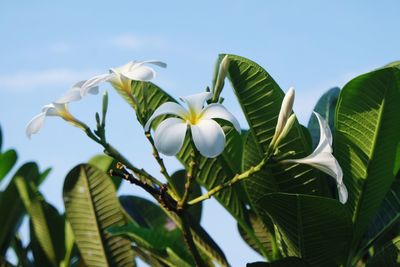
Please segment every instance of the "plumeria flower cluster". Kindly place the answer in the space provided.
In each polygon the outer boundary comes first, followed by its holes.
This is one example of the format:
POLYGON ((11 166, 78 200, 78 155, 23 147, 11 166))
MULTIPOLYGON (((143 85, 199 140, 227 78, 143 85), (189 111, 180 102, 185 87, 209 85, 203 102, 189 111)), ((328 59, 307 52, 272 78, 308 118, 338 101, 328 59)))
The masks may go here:
MULTIPOLYGON (((338 162, 331 152, 333 152, 332 145, 333 138, 328 123, 323 119, 321 115, 314 111, 314 114, 319 122, 320 132, 320 140, 315 150, 307 157, 299 159, 287 159, 280 162, 285 163, 293 163, 306 164, 318 169, 334 178, 336 182, 338 190, 339 199, 341 203, 346 203, 348 197, 348 193, 346 187, 343 182, 343 172, 338 162)), ((284 98, 278 118, 278 122, 272 144, 274 146, 279 143, 279 141, 275 142, 274 140, 281 140, 286 135, 294 121, 294 114, 291 115, 294 99, 294 90, 292 87, 287 93, 284 98)))
POLYGON ((58 116, 78 127, 83 128, 87 127, 86 125, 78 120, 69 112, 68 105, 71 102, 78 101, 88 94, 98 94, 98 87, 100 83, 108 81, 115 87, 122 90, 129 91, 132 80, 143 81, 151 81, 156 75, 155 71, 145 64, 153 64, 162 67, 166 67, 166 64, 160 61, 150 60, 148 61, 132 61, 120 67, 115 68, 111 68, 109 73, 105 74, 97 75, 87 80, 84 80, 77 83, 61 97, 47 105, 43 106, 42 112, 32 118, 26 128, 26 133, 29 138, 43 127, 46 116, 58 116))
POLYGON ((211 99, 213 94, 209 92, 205 92, 180 98, 187 105, 187 109, 180 105, 174 102, 166 102, 156 109, 145 125, 145 132, 149 131, 153 120, 159 116, 168 114, 178 116, 171 118, 167 118, 159 124, 154 134, 155 145, 158 151, 166 155, 176 155, 181 149, 184 142, 187 130, 190 129, 190 133, 196 148, 204 157, 213 158, 219 155, 223 152, 225 145, 225 134, 222 128, 214 119, 222 119, 230 122, 240 134, 241 129, 239 124, 235 117, 221 104, 214 103, 204 107, 205 102, 211 99))

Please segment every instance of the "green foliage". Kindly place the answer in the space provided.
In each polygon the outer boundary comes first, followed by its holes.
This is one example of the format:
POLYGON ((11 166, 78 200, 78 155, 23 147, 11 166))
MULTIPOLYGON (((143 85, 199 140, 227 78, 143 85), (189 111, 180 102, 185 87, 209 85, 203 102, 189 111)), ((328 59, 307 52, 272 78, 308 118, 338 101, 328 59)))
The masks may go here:
MULTIPOLYGON (((97 155, 91 158, 88 162, 90 164, 98 168, 106 174, 109 174, 110 170, 116 170, 116 164, 119 162, 109 156, 101 154, 102 155, 97 155)), ((110 177, 113 182, 116 189, 117 191, 121 185, 122 181, 122 179, 118 177, 110 177)))
POLYGON ((295 194, 275 193, 264 195, 257 203, 257 208, 271 216, 272 220, 277 227, 283 243, 283 249, 282 253, 286 256, 293 256, 300 257, 313 266, 338 266, 346 261, 346 254, 350 246, 350 241, 352 237, 352 227, 350 215, 344 206, 335 200, 315 196, 295 194))
MULTIPOLYGON (((184 191, 184 187, 186 179, 186 171, 184 170, 178 170, 171 175, 172 181, 173 184, 174 182, 175 187, 178 191, 178 193, 182 198, 184 191)), ((191 216, 196 222, 200 223, 202 211, 202 203, 198 203, 200 204, 190 207, 189 212, 191 216)), ((195 183, 192 187, 188 199, 191 200, 195 198, 200 196, 202 192, 199 184, 195 183)))
POLYGON ((15 164, 17 160, 17 154, 15 150, 9 150, 5 152, 0 154, 0 183, 9 172, 15 164))
POLYGON ((288 257, 283 259, 271 262, 256 262, 247 264, 246 267, 309 267, 309 265, 304 261, 299 258, 295 257, 288 257))
POLYGON ((67 218, 71 224, 78 248, 85 263, 89 266, 134 266, 133 259, 134 255, 130 247, 130 242, 124 238, 113 236, 106 232, 107 228, 113 226, 120 226, 126 224, 126 220, 123 214, 119 203, 116 197, 116 191, 109 177, 96 167, 85 164, 81 164, 72 169, 67 176, 64 183, 63 195, 67 218))
POLYGON ((13 177, 10 182, 0 196, 0 256, 4 257, 7 250, 22 221, 25 210, 23 203, 20 197, 15 183, 16 179, 23 179, 26 181, 33 181, 37 186, 41 181, 42 176, 39 172, 38 166, 34 162, 29 162, 20 167, 17 171, 13 177))
POLYGON ((65 237, 64 234, 64 219, 55 208, 46 202, 32 181, 27 181, 22 177, 17 177, 15 181, 19 194, 31 221, 31 238, 33 246, 32 250, 37 264, 41 266, 59 266, 64 259, 66 248, 63 246, 65 237))
POLYGON ((398 115, 400 111, 400 69, 391 67, 377 70, 357 77, 344 86, 340 95, 337 107, 335 126, 336 126, 335 139, 335 154, 343 170, 344 176, 344 182, 348 189, 349 195, 347 206, 351 212, 354 225, 354 238, 352 248, 355 249, 366 230, 379 208, 398 172, 400 163, 400 123, 398 115))
POLYGON ((383 249, 379 251, 368 261, 367 262, 366 267, 379 267, 383 266, 388 267, 398 267, 400 263, 400 237, 396 237, 396 238, 389 242, 383 249))

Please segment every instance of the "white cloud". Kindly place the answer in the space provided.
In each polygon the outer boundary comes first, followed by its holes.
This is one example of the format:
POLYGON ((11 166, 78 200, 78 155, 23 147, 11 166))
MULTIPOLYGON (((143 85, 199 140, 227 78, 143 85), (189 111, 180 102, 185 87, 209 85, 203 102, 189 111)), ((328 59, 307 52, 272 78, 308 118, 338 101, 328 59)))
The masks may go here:
POLYGON ((156 48, 160 49, 161 48, 165 45, 165 41, 160 38, 148 36, 137 36, 130 33, 122 33, 117 35, 116 35, 111 38, 110 43, 113 46, 120 49, 128 49, 130 50, 137 49, 145 47, 156 48))
POLYGON ((0 90, 17 91, 29 91, 33 89, 42 87, 59 86, 69 86, 77 82, 77 81, 89 78, 99 72, 95 70, 83 69, 85 70, 79 70, 63 69, 49 69, 33 71, 32 70, 16 72, 15 73, 3 74, 0 73, 0 90))

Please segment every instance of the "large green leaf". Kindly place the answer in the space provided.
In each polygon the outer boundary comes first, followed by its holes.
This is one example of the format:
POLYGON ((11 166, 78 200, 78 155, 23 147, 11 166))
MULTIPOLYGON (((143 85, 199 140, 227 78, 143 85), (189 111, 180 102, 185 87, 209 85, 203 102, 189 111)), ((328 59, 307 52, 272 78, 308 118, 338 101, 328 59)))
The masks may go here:
POLYGON ((191 257, 188 253, 184 244, 183 236, 179 230, 169 231, 160 228, 156 229, 151 229, 138 226, 134 224, 129 224, 122 226, 115 226, 108 229, 108 232, 116 236, 122 235, 130 238, 141 248, 151 251, 152 254, 161 261, 172 266, 192 266, 193 264, 191 257))
POLYGON ((270 262, 259 262, 249 263, 245 266, 248 267, 309 267, 309 266, 306 262, 299 258, 295 257, 287 257, 276 261, 270 262))
POLYGON ((351 212, 355 232, 353 244, 353 250, 357 247, 359 241, 376 213, 389 189, 398 171, 400 163, 400 113, 400 69, 390 67, 374 71, 357 77, 343 87, 338 103, 335 123, 336 129, 335 136, 335 154, 343 170, 345 183, 349 192, 347 206, 351 212))
POLYGON ((386 233, 392 229, 396 224, 400 222, 400 179, 396 179, 393 183, 389 191, 385 197, 375 217, 368 227, 367 233, 363 238, 360 244, 359 252, 365 253, 372 244, 386 233))
MULTIPOLYGON (((116 170, 116 164, 119 162, 109 156, 102 154, 101 155, 97 155, 91 158, 88 162, 90 164, 98 168, 108 175, 111 169, 112 170, 116 170)), ((118 190, 122 183, 122 179, 121 178, 116 176, 112 176, 111 178, 113 182, 116 189, 117 190, 118 190)))
POLYGON ((397 237, 387 244, 383 249, 379 251, 368 261, 367 262, 366 267, 396 267, 400 266, 400 237, 397 237))
POLYGON ((97 168, 87 164, 81 164, 72 169, 67 176, 64 183, 63 194, 64 201, 67 219, 70 223, 79 249, 82 257, 88 266, 133 266, 133 261, 134 255, 131 249, 129 240, 120 237, 112 236, 106 232, 107 228, 113 226, 120 226, 126 224, 126 220, 122 211, 116 195, 115 189, 110 178, 97 168))
POLYGON ((3 179, 13 167, 17 160, 17 154, 15 150, 9 150, 3 153, 0 153, 0 184, 3 179))
POLYGON ((22 177, 16 177, 15 182, 20 196, 26 210, 30 218, 31 224, 31 239, 37 240, 37 249, 33 250, 34 254, 36 260, 44 260, 47 264, 42 263, 41 266, 59 266, 65 255, 64 238, 64 220, 55 208, 46 202, 32 181, 27 181, 22 177))
MULTIPOLYGON (((334 132, 334 121, 336 106, 340 92, 340 89, 337 87, 333 87, 323 94, 318 101, 313 110, 321 115, 328 123, 333 134, 334 132)), ((318 121, 314 115, 311 115, 308 124, 308 128, 311 134, 313 142, 313 147, 315 148, 319 141, 319 136, 320 132, 319 125, 318 121)))
POLYGON ((345 206, 333 199, 307 195, 280 193, 272 193, 266 195, 257 202, 257 208, 268 214, 278 229, 283 242, 284 253, 288 256, 293 256, 300 257, 312 266, 338 266, 345 262, 347 253, 350 246, 350 241, 352 237, 352 228, 351 217, 345 206))
POLYGON ((10 244, 22 221, 25 210, 17 189, 14 182, 16 178, 21 177, 27 181, 34 181, 37 185, 41 179, 41 175, 39 172, 38 166, 35 163, 31 162, 25 164, 19 168, 6 188, 0 196, 0 256, 4 256, 10 244))

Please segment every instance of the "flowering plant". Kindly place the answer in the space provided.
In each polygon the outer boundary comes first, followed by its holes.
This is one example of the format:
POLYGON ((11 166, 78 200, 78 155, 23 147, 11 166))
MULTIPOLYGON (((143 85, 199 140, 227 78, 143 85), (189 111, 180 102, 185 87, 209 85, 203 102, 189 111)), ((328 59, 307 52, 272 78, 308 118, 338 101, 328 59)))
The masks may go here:
MULTIPOLYGON (((186 104, 186 108, 151 81, 156 72, 149 64, 166 68, 164 63, 157 61, 132 62, 76 84, 64 95, 47 106, 27 124, 28 137, 41 130, 46 116, 58 116, 83 130, 87 136, 101 146, 108 158, 100 157, 88 164, 78 165, 67 175, 63 190, 67 221, 79 252, 75 256, 88 266, 132 266, 136 256, 153 266, 230 266, 222 250, 200 225, 202 202, 214 196, 237 222, 240 234, 247 243, 266 259, 264 263, 249 263, 248 266, 353 266, 367 262, 367 266, 379 266, 400 244, 395 235, 385 236, 399 221, 399 194, 398 176, 400 164, 400 124, 398 115, 400 111, 400 69, 396 63, 355 78, 341 90, 332 89, 321 98, 307 128, 299 123, 293 110, 295 92, 292 87, 285 94, 267 72, 253 61, 234 55, 221 55, 218 60, 213 84, 206 91, 179 98, 186 104), (146 137, 153 149, 153 156, 159 165, 163 178, 156 177, 127 160, 106 138, 106 116, 108 108, 108 94, 104 93, 101 114, 96 114, 96 129, 92 129, 69 112, 68 105, 85 97, 89 93, 96 94, 102 82, 109 82, 133 109, 146 137), (224 105, 222 96, 226 80, 230 81, 233 90, 245 116, 248 127, 241 127, 237 119, 224 105), (147 191, 159 205, 134 196, 117 197, 113 181, 118 184, 125 180, 147 191), (182 170, 169 174, 161 155, 176 157, 182 164, 182 170), (390 239, 386 246, 380 247, 376 240, 390 239), (202 195, 201 186, 207 191, 202 195)), ((43 247, 43 253, 52 263, 59 264, 58 254, 47 247, 43 247)), ((35 231, 34 211, 28 208, 35 231)))

